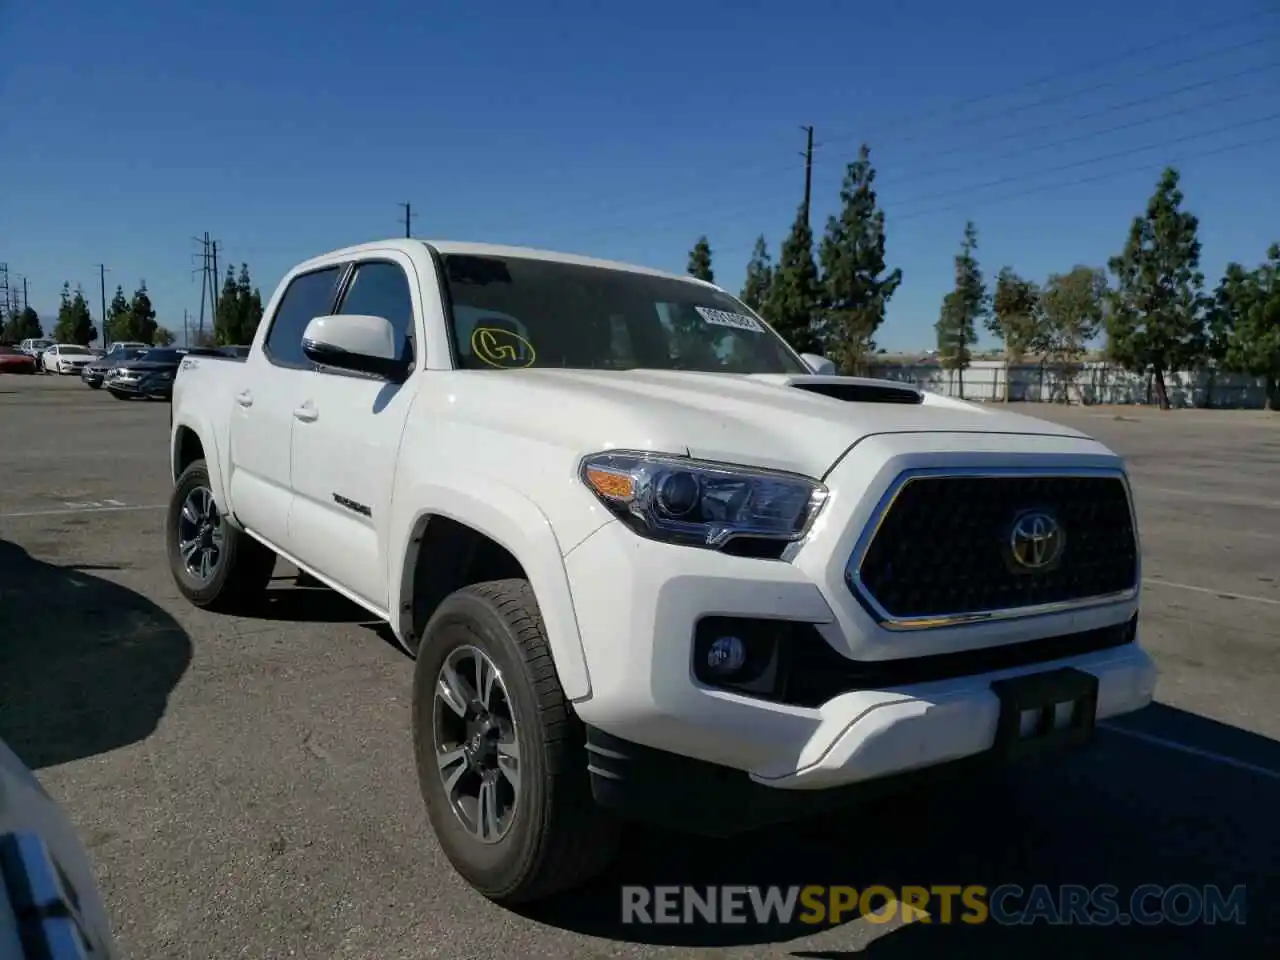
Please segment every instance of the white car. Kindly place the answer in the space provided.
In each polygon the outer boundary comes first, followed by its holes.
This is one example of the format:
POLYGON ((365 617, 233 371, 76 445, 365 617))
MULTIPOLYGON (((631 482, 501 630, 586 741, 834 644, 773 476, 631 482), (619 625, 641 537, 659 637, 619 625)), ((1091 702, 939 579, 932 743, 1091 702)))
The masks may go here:
POLYGON ((43 354, 49 347, 53 345, 53 341, 45 338, 30 338, 22 340, 18 347, 20 351, 29 355, 35 360, 37 369, 40 371, 43 360, 43 354))
POLYGON ((43 365, 45 370, 50 373, 61 374, 79 374, 84 367, 96 359, 87 347, 77 344, 54 344, 43 353, 43 365))
POLYGON ((279 555, 383 619, 415 658, 413 735, 425 807, 445 853, 470 884, 500 903, 535 899, 580 884, 610 862, 622 822, 644 818, 721 836, 860 798, 872 789, 905 788, 923 773, 983 771, 986 760, 1088 742, 1096 721, 1147 706, 1154 694, 1154 664, 1138 643, 1139 543, 1125 463, 1102 444, 1067 427, 931 395, 897 383, 841 377, 820 357, 798 355, 743 303, 710 283, 637 267, 521 248, 398 239, 342 249, 293 267, 271 298, 246 361, 186 356, 174 384, 171 433, 172 491, 166 537, 173 578, 189 601, 209 609, 242 609, 264 590, 279 555))

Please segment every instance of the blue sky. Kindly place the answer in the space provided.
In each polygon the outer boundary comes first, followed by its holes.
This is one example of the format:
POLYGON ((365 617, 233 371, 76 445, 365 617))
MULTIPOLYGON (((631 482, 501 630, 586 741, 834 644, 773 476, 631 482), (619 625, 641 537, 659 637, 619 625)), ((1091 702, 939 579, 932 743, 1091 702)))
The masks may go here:
POLYGON ((370 0, 360 3, 226 0, 222 3, 12 1, 0 5, 0 184, 0 260, 28 281, 31 301, 50 326, 62 281, 83 284, 97 313, 97 262, 108 265, 108 292, 146 280, 163 323, 176 331, 201 305, 192 237, 207 230, 221 243, 223 261, 247 261, 265 296, 290 264, 333 247, 401 234, 399 202, 412 202, 416 236, 531 244, 680 270, 699 233, 710 236, 718 282, 737 292, 755 236, 764 232, 775 255, 803 193, 801 123, 816 126, 813 214, 817 230, 836 205, 840 178, 862 139, 870 142, 888 223, 890 259, 906 276, 878 338, 889 349, 927 348, 966 217, 978 223, 981 263, 990 278, 1005 263, 1036 279, 1079 263, 1102 265, 1118 251, 1165 163, 1179 161, 1189 208, 1201 216, 1205 271, 1213 283, 1229 259, 1255 263, 1280 235, 1280 195, 1273 172, 1280 138, 1280 6, 1271 0, 1081 0, 1068 6, 1005 1, 903 0, 872 5, 843 0, 650 2, 641 5, 582 0, 467 4, 370 0))

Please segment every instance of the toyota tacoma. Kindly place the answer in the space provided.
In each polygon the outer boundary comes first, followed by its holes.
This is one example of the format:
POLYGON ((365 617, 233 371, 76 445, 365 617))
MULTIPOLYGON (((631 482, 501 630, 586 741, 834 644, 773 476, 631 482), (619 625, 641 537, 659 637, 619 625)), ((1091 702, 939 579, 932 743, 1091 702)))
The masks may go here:
POLYGON ((472 886, 498 902, 530 901, 582 883, 610 863, 624 822, 640 819, 721 837, 802 816, 935 773, 1088 742, 1098 720, 1135 710, 1152 700, 1156 672, 1138 640, 1140 548, 1126 465, 1100 442, 1060 425, 926 393, 902 383, 837 376, 824 358, 799 354, 740 300, 709 283, 640 267, 513 247, 404 239, 348 247, 294 266, 271 297, 246 359, 185 356, 173 387, 167 552, 177 588, 196 606, 252 612, 280 556, 386 622, 414 663, 412 733, 425 809, 447 857, 472 886))

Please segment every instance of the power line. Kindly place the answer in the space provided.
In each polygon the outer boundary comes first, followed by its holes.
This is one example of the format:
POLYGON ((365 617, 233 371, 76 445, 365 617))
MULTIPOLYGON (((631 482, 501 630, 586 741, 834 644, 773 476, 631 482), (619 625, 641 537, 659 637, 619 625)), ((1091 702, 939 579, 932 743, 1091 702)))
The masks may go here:
MULTIPOLYGON (((1078 121, 1098 118, 1158 100, 1169 98, 1199 88, 1274 69, 1278 64, 1273 61, 1266 64, 1247 68, 1194 84, 1187 84, 1159 94, 1100 109, 1096 109, 1052 124, 1042 124, 1031 131, 1048 129, 1078 121)), ((624 218, 629 220, 630 207, 616 207, 611 211, 604 211, 605 216, 617 215, 618 219, 588 233, 588 237, 610 235, 622 228, 624 218)), ((981 152, 971 148, 960 147, 942 151, 932 151, 929 155, 934 158, 960 155, 981 156, 981 152)), ((878 170, 877 185, 924 178, 917 175, 895 178, 890 174, 887 178, 878 170)), ((1080 142, 1089 140, 1109 131, 1103 130, 1073 138, 1070 142, 1080 142)), ((679 222, 683 223, 688 218, 690 211, 687 205, 677 206, 679 222)), ((740 202, 727 200, 725 206, 741 212, 744 208, 740 202)), ((996 138, 1000 140, 1016 139, 1024 134, 1021 130, 996 138)), ((651 211, 645 214, 650 226, 654 226, 651 211)), ((719 204, 702 208, 709 211, 721 208, 719 204)), ((1042 147, 1032 147, 1025 152, 1034 152, 1042 147)), ((971 161, 963 166, 967 168, 973 165, 971 161)), ((770 200, 769 207, 774 205, 770 200)))
MULTIPOLYGON (((1079 178, 1062 183, 1045 185, 978 201, 974 206, 989 206, 1040 193, 1048 192, 1111 179, 1151 169, 1157 162, 1150 161, 1137 165, 1131 165, 1124 168, 1079 178)), ((1185 153, 1158 161, 1160 167, 1173 166, 1192 160, 1223 154, 1280 141, 1280 132, 1270 135, 1204 150, 1185 153)), ((967 208, 969 204, 960 203, 894 216, 896 222, 967 208)))
MULTIPOLYGON (((1015 175, 984 183, 967 185, 957 188, 896 200, 891 205, 896 210, 902 206, 944 198, 1043 175, 1149 150, 1177 144, 1193 139, 1238 129, 1241 125, 1231 124, 1222 127, 1146 146, 1074 162, 1063 167, 1053 167, 1015 175)), ((671 218, 655 221, 648 217, 647 226, 652 229, 670 229, 688 222, 690 211, 686 208, 671 218)), ((1065 142, 1085 142, 1096 138, 1101 135, 1144 125, 1133 122, 1116 128, 1068 138, 1065 142)), ((715 209, 730 208, 737 212, 766 208, 747 206, 727 200, 725 207, 703 208, 706 212, 713 213, 715 209)), ((1050 145, 1041 144, 1030 148, 1007 152, 1014 155, 1032 153, 1045 149, 1050 145)), ((604 226, 598 231, 600 236, 616 233, 620 226, 616 222, 611 226, 604 226)), ((878 175, 876 183, 878 187, 896 181, 891 176, 882 181, 878 175)), ((1261 119, 1245 121, 1242 126, 1250 126, 1273 118, 1266 117, 1261 119)), ((899 183, 928 178, 908 176, 896 179, 899 183)), ((771 199, 768 203, 769 209, 777 210, 777 202, 771 199)), ((1193 112, 1185 109, 1173 111, 1171 115, 1193 112)), ((593 230, 586 234, 587 239, 598 233, 593 230)), ((971 169, 975 165, 971 161, 964 169, 971 169)), ((899 219, 899 214, 893 213, 892 219, 899 219)), ((957 154, 965 151, 950 151, 957 154)), ((945 152, 937 155, 946 156, 945 152)))
MULTIPOLYGON (((1134 46, 1089 62, 1019 83, 1009 88, 951 102, 943 106, 893 119, 884 124, 864 127, 856 134, 851 133, 825 139, 825 146, 853 140, 866 142, 888 132, 954 114, 959 111, 1051 83, 1090 73, 1099 68, 1132 61, 1134 57, 1160 50, 1190 39, 1198 39, 1228 27, 1260 22, 1280 12, 1269 9, 1212 21, 1157 41, 1134 46)), ((1125 79, 1136 79, 1179 68, 1251 46, 1274 41, 1274 37, 1255 37, 1241 43, 1235 43, 1130 75, 1125 79)), ((991 116, 1001 116, 1116 85, 1117 80, 1042 100, 1036 103, 957 121, 966 124, 991 116)), ((705 195, 705 185, 688 191, 670 192, 637 198, 632 209, 643 210, 658 202, 686 199, 705 195)), ((734 167, 733 172, 748 176, 774 174, 795 170, 795 163, 783 165, 772 162, 734 167)), ((613 197, 602 195, 585 203, 593 208, 613 197)), ((716 177, 723 177, 725 167, 719 166, 716 177)))
MULTIPOLYGON (((1280 121, 1280 112, 1246 121, 1223 125, 1209 130, 1182 136, 1139 147, 1127 149, 1039 170, 1029 175, 1016 175, 945 191, 937 192, 899 202, 897 206, 955 196, 1023 180, 1033 176, 1062 172, 1093 164, 1196 140, 1261 124, 1280 121)), ((894 219, 901 219, 900 213, 894 219)))
MULTIPOLYGON (((1276 69, 1280 61, 1265 64, 1134 100, 1034 127, 983 139, 982 146, 1022 138, 1030 134, 1051 130, 1155 102, 1243 77, 1276 69)), ((982 154, 983 161, 1012 158, 1041 150, 1083 141, 1111 133, 1118 132, 1210 107, 1216 107, 1248 97, 1256 91, 1248 90, 1232 96, 1183 107, 1127 123, 1037 145, 1027 148, 992 155, 982 154)), ((947 167, 929 168, 913 173, 912 178, 916 179, 968 169, 973 165, 968 163, 947 167)), ((972 149, 959 148, 931 154, 935 157, 971 153, 972 149)), ((892 183, 894 179, 891 175, 887 181, 877 178, 877 183, 882 186, 886 182, 892 183)))
MULTIPOLYGON (((1148 161, 1061 182, 1041 185, 993 197, 962 201, 944 206, 932 207, 904 214, 894 214, 892 224, 955 211, 983 209, 1030 196, 1051 193, 1093 183, 1101 182, 1151 170, 1156 167, 1176 166, 1194 160, 1221 155, 1280 142, 1280 132, 1256 138, 1210 148, 1205 150, 1184 152, 1155 161, 1148 161)), ((721 253, 740 253, 751 249, 755 240, 750 244, 741 244, 719 248, 721 253)))
MULTIPOLYGON (((1019 113, 1070 100, 1089 94, 1115 88, 1128 81, 1145 78, 1188 66, 1229 53, 1235 53, 1247 48, 1276 42, 1273 36, 1263 36, 1232 44, 1228 46, 1155 67, 1124 75, 1120 77, 1063 93, 1056 94, 1025 103, 955 120, 944 129, 970 125, 977 121, 996 118, 1007 118, 1010 114, 1019 113)), ((898 127, 914 125, 915 119, 908 118, 903 122, 894 121, 878 130, 873 127, 870 131, 878 135, 898 127)), ((827 142, 848 142, 867 139, 867 130, 855 136, 851 134, 827 142)), ((897 144, 910 143, 919 140, 921 136, 917 135, 897 140, 897 144)), ((984 102, 995 97, 988 97, 976 102, 984 102)), ((932 112, 921 117, 932 118, 932 112)))

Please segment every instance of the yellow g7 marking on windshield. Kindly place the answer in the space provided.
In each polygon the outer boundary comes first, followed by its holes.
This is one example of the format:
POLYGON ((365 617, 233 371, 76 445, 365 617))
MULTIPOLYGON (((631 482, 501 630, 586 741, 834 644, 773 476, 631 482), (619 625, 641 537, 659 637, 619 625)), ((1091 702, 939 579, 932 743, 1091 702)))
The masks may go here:
POLYGON ((473 354, 482 361, 492 366, 502 368, 519 368, 531 366, 536 361, 536 353, 529 341, 512 331, 500 328, 476 327, 471 336, 471 346, 473 354))

